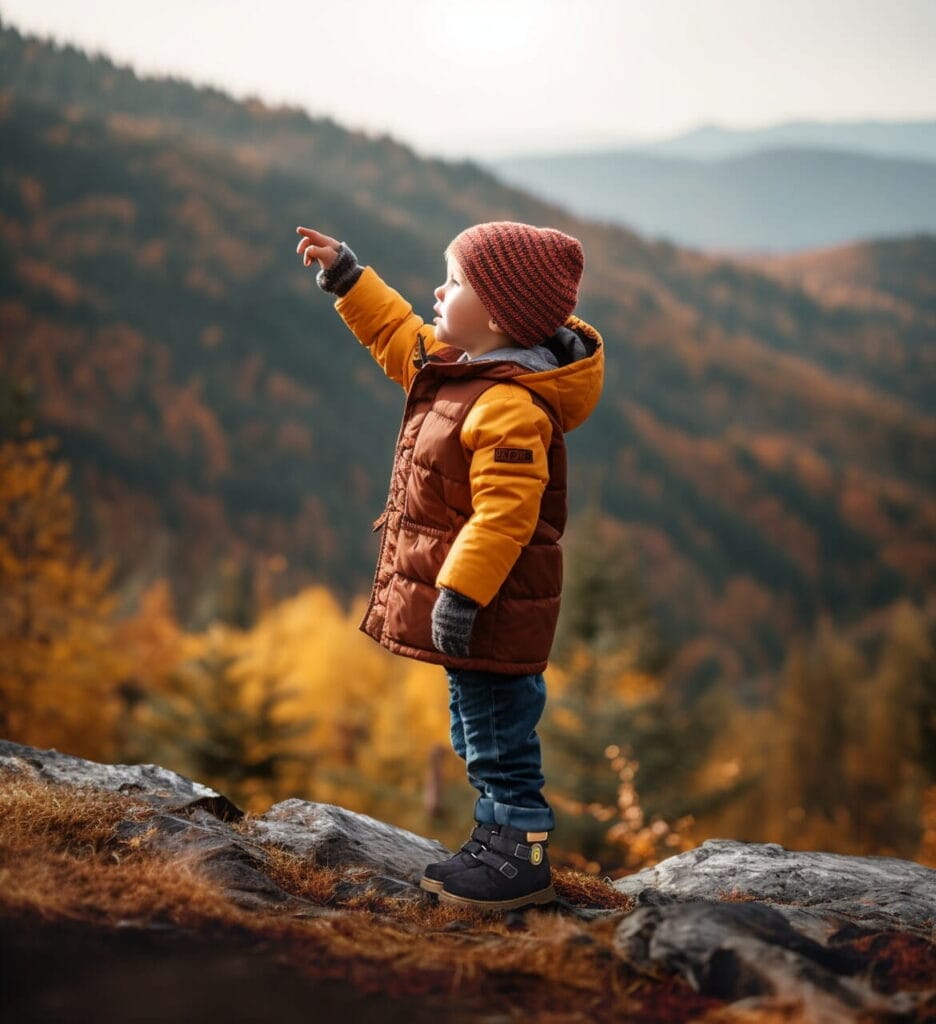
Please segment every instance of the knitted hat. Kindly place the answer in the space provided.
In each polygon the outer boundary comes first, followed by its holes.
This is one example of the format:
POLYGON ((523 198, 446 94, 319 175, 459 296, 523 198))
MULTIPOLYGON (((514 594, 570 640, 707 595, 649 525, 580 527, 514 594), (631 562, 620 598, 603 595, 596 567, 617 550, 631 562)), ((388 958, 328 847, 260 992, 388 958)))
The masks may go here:
POLYGON ((470 284, 489 313, 511 338, 526 347, 532 347, 554 334, 576 307, 578 288, 584 265, 584 253, 579 240, 558 230, 509 221, 497 221, 478 224, 466 229, 455 237, 446 250, 458 262, 470 284))

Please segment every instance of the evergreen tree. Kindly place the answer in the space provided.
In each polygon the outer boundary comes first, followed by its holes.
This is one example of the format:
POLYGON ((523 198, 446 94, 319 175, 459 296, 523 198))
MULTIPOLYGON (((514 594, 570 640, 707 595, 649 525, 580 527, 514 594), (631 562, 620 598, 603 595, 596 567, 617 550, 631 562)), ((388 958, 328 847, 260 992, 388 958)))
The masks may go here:
POLYGON ((241 670, 233 631, 221 625, 209 629, 206 651, 169 674, 163 690, 145 693, 134 736, 139 752, 212 787, 236 801, 250 805, 252 795, 262 794, 265 800, 278 799, 295 791, 297 777, 304 781, 315 755, 297 749, 293 741, 307 733, 314 723, 311 718, 299 719, 278 714, 281 705, 293 695, 273 673, 263 672, 259 678, 241 670))
POLYGON ((921 838, 920 812, 925 788, 936 780, 936 662, 934 658, 933 623, 926 623, 925 613, 905 600, 892 609, 877 668, 869 680, 864 734, 855 757, 858 784, 851 810, 857 839, 868 849, 887 850, 898 856, 913 857, 921 838))
POLYGON ((116 686, 124 665, 111 643, 115 599, 110 590, 112 563, 96 567, 74 544, 76 505, 68 487, 70 464, 54 455, 58 439, 31 437, 32 423, 16 414, 14 430, 18 436, 0 442, 0 735, 25 744, 52 747, 84 757, 106 759, 110 754, 119 705, 116 686))
POLYGON ((841 831, 856 797, 848 773, 847 754, 860 729, 861 684, 865 669, 858 651, 835 631, 828 616, 823 615, 809 640, 794 641, 787 659, 777 705, 778 719, 774 733, 766 783, 766 798, 771 808, 769 817, 780 834, 774 840, 799 848, 804 839, 806 819, 815 817, 810 834, 811 841, 831 843, 843 841, 841 831))
POLYGON ((614 812, 636 828, 646 815, 661 819, 690 813, 694 804, 686 797, 689 777, 702 761, 718 726, 714 700, 700 700, 693 709, 683 710, 661 688, 655 676, 665 668, 669 657, 630 563, 630 556, 624 534, 592 507, 584 513, 568 536, 562 613, 553 650, 555 663, 569 675, 563 694, 550 699, 542 726, 545 772, 566 845, 579 851, 586 860, 612 864, 620 861, 620 850, 614 842, 621 828, 608 825, 614 812))

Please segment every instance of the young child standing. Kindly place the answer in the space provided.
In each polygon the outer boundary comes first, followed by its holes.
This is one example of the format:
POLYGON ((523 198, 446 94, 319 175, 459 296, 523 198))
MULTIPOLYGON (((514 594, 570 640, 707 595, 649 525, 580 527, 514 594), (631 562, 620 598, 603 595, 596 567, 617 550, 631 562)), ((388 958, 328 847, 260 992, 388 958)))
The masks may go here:
POLYGON ((604 345, 597 330, 573 315, 585 259, 580 241, 557 230, 501 220, 474 225, 457 234, 445 251, 446 281, 435 289, 434 323, 429 325, 343 242, 301 225, 297 250, 307 267, 318 260, 317 284, 337 296, 334 308, 387 374, 407 391, 386 507, 373 526, 383 532, 371 599, 359 628, 393 653, 443 665, 448 679, 452 745, 465 762, 469 782, 478 790, 472 835, 450 860, 427 865, 420 885, 444 902, 501 911, 555 899, 547 851, 555 815, 542 794, 541 748, 535 728, 546 704, 544 675, 559 614, 562 573, 561 537, 567 521, 565 433, 584 422, 597 404, 604 380, 604 345))

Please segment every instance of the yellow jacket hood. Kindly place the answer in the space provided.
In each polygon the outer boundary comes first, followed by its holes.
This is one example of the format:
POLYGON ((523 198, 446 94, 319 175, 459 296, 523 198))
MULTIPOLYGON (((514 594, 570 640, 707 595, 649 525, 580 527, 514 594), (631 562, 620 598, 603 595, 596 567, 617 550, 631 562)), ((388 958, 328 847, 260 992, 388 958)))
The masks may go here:
MULTIPOLYGON (((573 315, 552 337, 540 344, 529 348, 513 346, 494 350, 471 359, 472 363, 490 360, 508 360, 529 367, 531 372, 517 375, 512 380, 539 394, 556 413, 565 433, 585 422, 597 404, 603 387, 604 367, 604 349, 602 337, 590 324, 573 315)), ((467 354, 463 354, 458 361, 468 361, 467 354)))

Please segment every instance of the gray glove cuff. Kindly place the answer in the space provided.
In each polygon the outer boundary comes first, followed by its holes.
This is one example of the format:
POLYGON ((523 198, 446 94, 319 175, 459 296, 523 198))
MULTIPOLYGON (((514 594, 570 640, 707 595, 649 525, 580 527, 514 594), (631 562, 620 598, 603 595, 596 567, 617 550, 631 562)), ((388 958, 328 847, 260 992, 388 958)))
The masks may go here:
POLYGON ((320 270, 316 276, 316 282, 323 291, 335 294, 340 297, 344 296, 357 281, 364 269, 358 262, 355 253, 342 241, 337 251, 337 257, 330 268, 320 270))
POLYGON ((432 612, 432 641, 437 650, 458 657, 467 657, 469 653, 469 641, 475 618, 480 605, 472 599, 448 588, 441 587, 432 612))

